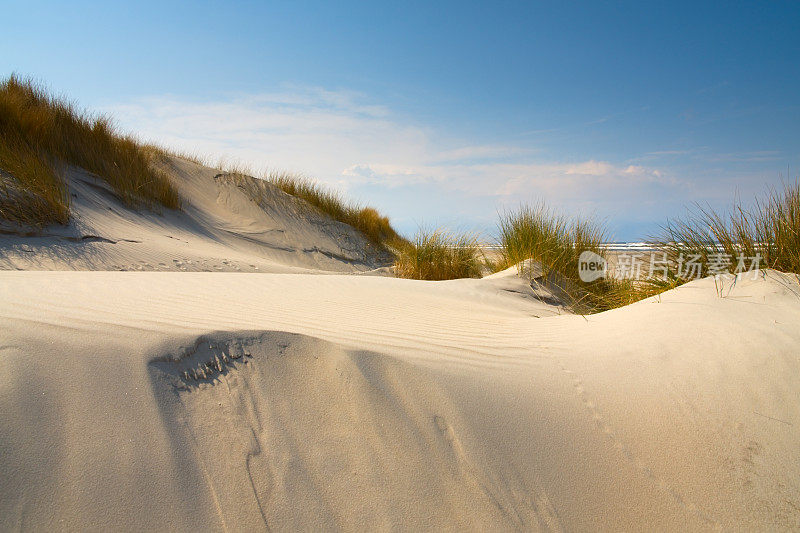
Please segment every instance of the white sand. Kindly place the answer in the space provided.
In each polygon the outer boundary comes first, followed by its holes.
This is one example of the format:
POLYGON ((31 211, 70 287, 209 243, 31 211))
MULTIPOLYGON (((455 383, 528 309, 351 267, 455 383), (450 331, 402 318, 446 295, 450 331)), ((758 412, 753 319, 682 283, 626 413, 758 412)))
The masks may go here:
MULTIPOLYGON (((452 530, 712 530, 792 529, 800 527, 800 288, 796 277, 769 271, 763 279, 741 279, 718 296, 713 279, 701 280, 629 307, 584 318, 532 300, 526 284, 510 272, 487 279, 432 283, 373 276, 194 272, 0 271, 0 529, 191 530, 447 529, 452 530)), ((145 253, 156 266, 174 255, 221 261, 228 243, 210 225, 183 235, 191 246, 159 247, 156 235, 173 232, 177 224, 149 214, 145 225, 99 227, 100 233, 138 236, 140 247, 94 242, 92 259, 86 259, 86 243, 74 243, 76 260, 132 265, 145 253)), ((322 260, 243 244, 233 233, 235 263, 298 271, 322 260)), ((75 267, 38 249, 26 260, 9 248, 30 245, 31 238, 5 237, 6 260, 17 267, 75 267)), ((308 227, 289 248, 297 250, 319 237, 308 227)), ((332 267, 357 271, 372 266, 327 259, 332 267)))

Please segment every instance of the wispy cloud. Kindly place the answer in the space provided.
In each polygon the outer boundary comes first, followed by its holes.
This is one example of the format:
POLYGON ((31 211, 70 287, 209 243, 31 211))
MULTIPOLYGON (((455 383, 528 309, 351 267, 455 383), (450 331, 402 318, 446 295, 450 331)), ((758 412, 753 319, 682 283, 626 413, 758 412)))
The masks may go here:
POLYGON ((722 162, 727 163, 754 163, 778 161, 785 160, 786 154, 777 150, 743 151, 739 152, 714 152, 708 147, 699 147, 697 148, 651 151, 636 159, 636 161, 651 161, 681 158, 686 158, 714 163, 722 162))
MULTIPOLYGON (((442 214, 452 211, 451 194, 472 198, 492 214, 497 206, 540 197, 557 204, 604 212, 618 208, 621 192, 627 200, 639 198, 638 210, 651 198, 655 189, 677 194, 683 184, 662 170, 639 164, 589 159, 571 162, 551 160, 533 144, 481 143, 479 139, 459 139, 428 125, 411 123, 395 115, 389 107, 371 102, 356 93, 294 87, 284 92, 234 96, 219 101, 189 101, 174 97, 154 97, 110 105, 103 110, 114 115, 124 129, 137 132, 145 139, 216 160, 222 158, 245 162, 255 168, 279 168, 300 171, 330 184, 353 190, 428 190, 431 197, 439 194, 442 214)), ((412 210, 412 205, 385 207, 412 210)))
POLYGON ((708 150, 704 148, 698 148, 696 149, 668 150, 662 150, 649 152, 644 155, 647 156, 652 156, 656 157, 663 156, 670 156, 693 155, 708 150))
POLYGON ((710 155, 708 158, 709 161, 722 162, 760 162, 779 161, 784 159, 785 157, 780 151, 768 150, 766 151, 751 151, 732 153, 721 153, 710 155))
POLYGON ((170 97, 155 97, 107 106, 104 110, 114 115, 125 128, 139 133, 142 137, 187 151, 207 154, 212 158, 228 157, 248 162, 257 167, 278 167, 302 170, 324 181, 355 182, 366 179, 391 185, 403 185, 402 180, 453 182, 453 186, 481 193, 497 189, 496 185, 508 174, 533 180, 537 175, 616 176, 620 177, 641 176, 659 177, 657 173, 643 167, 617 166, 609 162, 590 160, 573 163, 530 161, 539 152, 535 147, 509 144, 477 144, 447 137, 427 126, 411 124, 395 118, 386 106, 364 103, 357 93, 307 89, 233 97, 225 101, 193 102, 170 97), (491 185, 485 183, 492 174, 491 185))
POLYGON ((362 102, 354 93, 328 91, 320 89, 305 89, 286 92, 239 96, 220 101, 188 101, 172 97, 151 97, 107 106, 104 110, 110 112, 124 128, 138 133, 141 137, 181 150, 204 155, 212 160, 226 158, 244 161, 256 167, 278 167, 305 172, 324 181, 342 182, 343 170, 362 161, 366 157, 388 164, 397 164, 429 157, 429 135, 423 127, 403 125, 389 119, 389 110, 383 106, 362 102))

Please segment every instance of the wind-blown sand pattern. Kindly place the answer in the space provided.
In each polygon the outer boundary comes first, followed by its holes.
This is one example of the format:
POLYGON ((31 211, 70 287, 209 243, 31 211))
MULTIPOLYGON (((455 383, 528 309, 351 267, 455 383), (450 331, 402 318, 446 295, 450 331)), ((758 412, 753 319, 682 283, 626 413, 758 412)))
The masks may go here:
POLYGON ((77 186, 73 206, 79 220, 59 237, 3 236, 1 265, 12 270, 0 272, 0 529, 315 530, 786 530, 800 527, 800 328, 800 288, 796 276, 771 271, 726 282, 721 294, 710 277, 621 309, 582 318, 537 300, 513 269, 479 280, 424 282, 353 273, 381 273, 381 262, 349 228, 297 216, 288 197, 269 214, 215 179, 213 171, 175 159, 172 170, 187 205, 183 214, 131 214, 88 184, 77 186))

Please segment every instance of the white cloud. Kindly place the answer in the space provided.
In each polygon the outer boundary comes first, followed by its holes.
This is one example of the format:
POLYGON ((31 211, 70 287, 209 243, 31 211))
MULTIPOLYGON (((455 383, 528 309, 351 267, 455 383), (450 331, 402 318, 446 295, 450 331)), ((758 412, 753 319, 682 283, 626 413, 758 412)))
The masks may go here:
POLYGON ((614 167, 609 162, 590 160, 577 164, 567 165, 565 169, 566 174, 601 176, 606 175, 614 171, 614 167))

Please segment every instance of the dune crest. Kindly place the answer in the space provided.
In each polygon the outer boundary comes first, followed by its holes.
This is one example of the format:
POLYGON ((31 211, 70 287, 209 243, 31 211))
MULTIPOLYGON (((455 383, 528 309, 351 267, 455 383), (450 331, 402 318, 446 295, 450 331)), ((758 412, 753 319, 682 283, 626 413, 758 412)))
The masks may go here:
POLYGON ((497 480, 497 472, 483 472, 483 465, 466 450, 458 434, 468 430, 449 399, 430 373, 396 359, 369 352, 344 350, 333 344, 302 335, 272 332, 256 334, 202 336, 191 350, 190 365, 204 367, 210 362, 211 371, 199 380, 184 377, 187 356, 152 361, 155 394, 168 395, 164 389, 177 391, 177 401, 164 402, 164 421, 194 452, 219 506, 219 517, 225 528, 239 530, 266 527, 291 530, 313 524, 319 528, 367 529, 401 523, 407 528, 484 528, 531 529, 540 519, 556 524, 550 510, 540 517, 534 501, 546 501, 545 493, 519 485, 519 480, 497 480))

